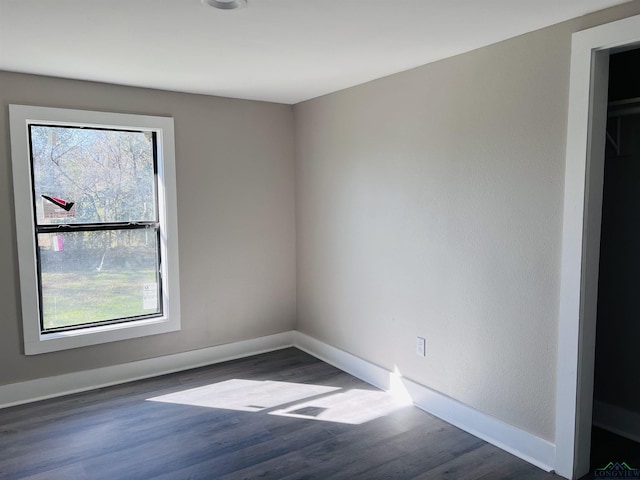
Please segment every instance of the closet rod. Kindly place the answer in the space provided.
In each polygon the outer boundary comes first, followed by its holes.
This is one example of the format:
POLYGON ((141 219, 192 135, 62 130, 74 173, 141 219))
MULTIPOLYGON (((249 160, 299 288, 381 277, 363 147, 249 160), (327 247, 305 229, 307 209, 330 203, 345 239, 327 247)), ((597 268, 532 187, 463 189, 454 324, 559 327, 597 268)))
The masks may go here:
POLYGON ((640 113, 640 97, 633 98, 609 102, 608 105, 608 117, 617 117, 639 113, 640 113))

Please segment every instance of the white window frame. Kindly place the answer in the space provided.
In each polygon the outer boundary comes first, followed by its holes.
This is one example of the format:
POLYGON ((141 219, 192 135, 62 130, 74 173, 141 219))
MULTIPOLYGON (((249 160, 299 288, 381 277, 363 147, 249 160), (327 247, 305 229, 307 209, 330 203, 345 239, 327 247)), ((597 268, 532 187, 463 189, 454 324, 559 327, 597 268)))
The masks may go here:
POLYGON ((176 331, 180 330, 181 323, 180 316, 177 211, 175 169, 174 118, 18 105, 9 105, 14 197, 24 343, 24 354, 29 355, 38 354, 176 331), (163 315, 158 317, 58 332, 41 332, 39 296, 37 275, 36 244, 32 190, 31 156, 29 150, 28 129, 30 124, 73 125, 119 129, 134 129, 156 133, 158 156, 157 162, 161 268, 163 315))

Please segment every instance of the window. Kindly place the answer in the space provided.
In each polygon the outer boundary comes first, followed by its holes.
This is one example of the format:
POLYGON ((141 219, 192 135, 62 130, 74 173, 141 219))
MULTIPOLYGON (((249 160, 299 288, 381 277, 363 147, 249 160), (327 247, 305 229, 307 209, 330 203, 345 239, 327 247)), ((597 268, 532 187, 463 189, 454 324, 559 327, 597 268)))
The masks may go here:
POLYGON ((12 159, 25 353, 34 354, 180 330, 179 304, 173 120, 169 118, 10 105, 12 159))

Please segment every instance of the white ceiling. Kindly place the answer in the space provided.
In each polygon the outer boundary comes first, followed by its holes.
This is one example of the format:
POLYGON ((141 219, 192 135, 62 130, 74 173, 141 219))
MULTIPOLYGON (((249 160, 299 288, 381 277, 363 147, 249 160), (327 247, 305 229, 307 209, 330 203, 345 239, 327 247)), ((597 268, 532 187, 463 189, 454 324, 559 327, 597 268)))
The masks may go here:
POLYGON ((490 44, 594 11, 622 3, 628 0, 249 0, 248 8, 237 10, 218 10, 202 4, 199 0, 0 0, 0 70, 31 73, 128 85, 292 104, 490 44))

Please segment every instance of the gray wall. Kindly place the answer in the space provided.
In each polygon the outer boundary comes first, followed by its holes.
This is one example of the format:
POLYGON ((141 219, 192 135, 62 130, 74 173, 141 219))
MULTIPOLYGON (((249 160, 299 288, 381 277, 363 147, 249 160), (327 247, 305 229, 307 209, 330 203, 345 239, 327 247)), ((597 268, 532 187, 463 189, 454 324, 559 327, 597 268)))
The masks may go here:
POLYGON ((293 125, 291 106, 157 91, 0 72, 0 102, 3 110, 0 116, 0 223, 0 385, 196 349, 291 330, 295 325, 295 262, 293 125), (182 328, 181 332, 28 357, 22 354, 21 327, 10 160, 8 109, 9 103, 172 116, 175 122, 182 328))
POLYGON ((297 218, 298 330, 401 374, 477 409, 548 440, 554 440, 560 261, 571 33, 575 31, 640 12, 639 1, 528 34, 498 44, 296 105, 297 218), (427 357, 415 355, 415 336, 427 337, 427 357))

